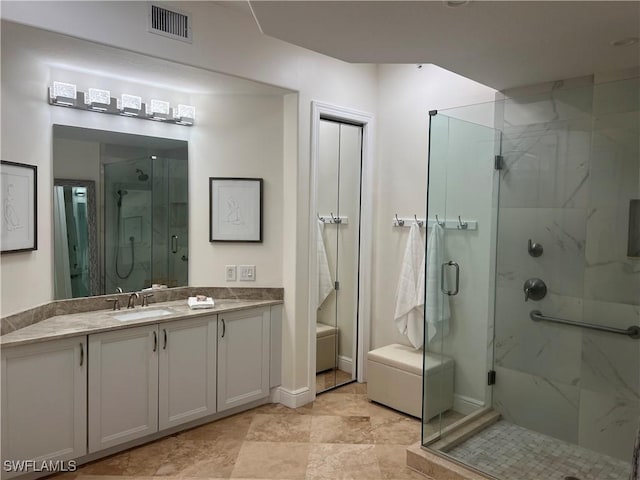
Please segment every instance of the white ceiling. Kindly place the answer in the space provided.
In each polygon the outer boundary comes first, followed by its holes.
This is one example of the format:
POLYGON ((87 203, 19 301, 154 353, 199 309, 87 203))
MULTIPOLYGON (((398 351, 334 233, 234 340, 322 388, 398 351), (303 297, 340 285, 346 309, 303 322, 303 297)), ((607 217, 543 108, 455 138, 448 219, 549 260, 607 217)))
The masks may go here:
POLYGON ((544 2, 475 0, 454 9, 442 1, 254 1, 250 2, 260 29, 267 35, 352 63, 432 63, 500 90, 527 85, 632 67, 640 65, 640 44, 614 48, 610 42, 629 37, 640 37, 640 1, 550 1, 544 2))

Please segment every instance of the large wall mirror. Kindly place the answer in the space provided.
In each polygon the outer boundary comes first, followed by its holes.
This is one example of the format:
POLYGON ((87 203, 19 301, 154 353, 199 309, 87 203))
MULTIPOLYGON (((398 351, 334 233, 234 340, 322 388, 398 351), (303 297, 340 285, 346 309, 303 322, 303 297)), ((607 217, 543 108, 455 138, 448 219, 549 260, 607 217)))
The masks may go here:
POLYGON ((55 299, 61 299, 113 293, 120 288, 124 291, 137 291, 155 284, 172 287, 188 285, 188 146, 186 141, 128 134, 58 125, 53 126, 54 281, 55 299))

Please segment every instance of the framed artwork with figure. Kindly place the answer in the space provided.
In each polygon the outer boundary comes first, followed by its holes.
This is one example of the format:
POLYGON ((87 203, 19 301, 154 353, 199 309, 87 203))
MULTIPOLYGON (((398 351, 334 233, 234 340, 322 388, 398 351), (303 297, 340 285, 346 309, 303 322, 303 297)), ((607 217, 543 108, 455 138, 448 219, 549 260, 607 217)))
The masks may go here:
POLYGON ((210 207, 210 242, 262 242, 263 178, 256 178, 209 177, 210 207))
POLYGON ((0 183, 1 217, 0 226, 0 248, 2 254, 37 250, 37 166, 1 160, 0 165, 0 183))

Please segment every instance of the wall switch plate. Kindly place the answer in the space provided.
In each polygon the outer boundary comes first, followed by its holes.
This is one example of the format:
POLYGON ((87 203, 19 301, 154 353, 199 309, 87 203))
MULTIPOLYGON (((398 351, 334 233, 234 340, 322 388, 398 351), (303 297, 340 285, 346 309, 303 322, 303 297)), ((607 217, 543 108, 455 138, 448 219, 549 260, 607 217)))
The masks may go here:
POLYGON ((225 268, 225 275, 226 281, 236 281, 237 275, 237 269, 236 265, 226 265, 225 268))
POLYGON ((255 265, 239 265, 239 281, 255 281, 255 275, 256 269, 255 265))

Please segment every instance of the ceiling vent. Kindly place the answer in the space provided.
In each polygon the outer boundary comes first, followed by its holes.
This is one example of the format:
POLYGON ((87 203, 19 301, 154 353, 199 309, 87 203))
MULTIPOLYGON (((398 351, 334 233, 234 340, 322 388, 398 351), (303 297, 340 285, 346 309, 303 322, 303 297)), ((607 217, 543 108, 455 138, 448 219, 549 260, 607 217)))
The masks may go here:
POLYGON ((149 4, 149 12, 148 16, 149 32, 165 36, 174 39, 190 43, 192 42, 191 23, 191 15, 174 10, 170 10, 153 4, 149 4))

